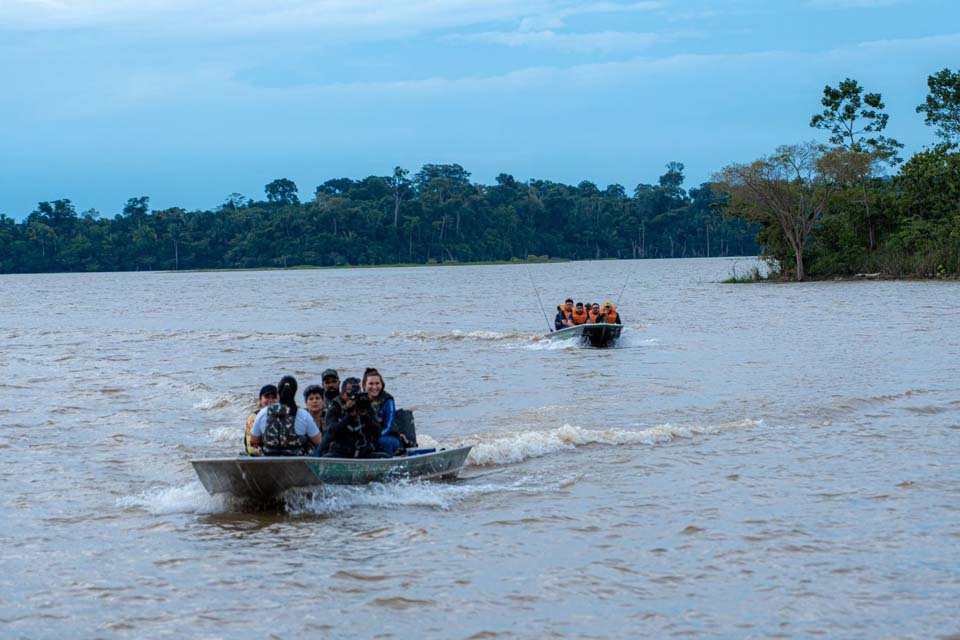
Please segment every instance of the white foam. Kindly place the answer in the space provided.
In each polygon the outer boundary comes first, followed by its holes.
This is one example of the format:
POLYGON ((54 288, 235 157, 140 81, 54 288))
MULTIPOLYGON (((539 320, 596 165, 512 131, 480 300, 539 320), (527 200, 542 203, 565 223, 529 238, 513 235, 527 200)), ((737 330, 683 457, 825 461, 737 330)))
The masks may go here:
POLYGON ((446 341, 527 341, 539 339, 539 336, 516 332, 503 332, 476 330, 470 331, 454 330, 449 333, 443 334, 436 334, 425 331, 416 331, 394 332, 390 337, 399 337, 423 342, 446 341))
POLYGON ((228 427, 218 427, 216 428, 210 429, 210 437, 215 442, 227 442, 242 443, 244 435, 244 428, 228 427))
POLYGON ((321 515, 340 513, 359 507, 387 508, 404 507, 425 507, 446 510, 471 497, 503 491, 505 487, 489 484, 478 485, 445 483, 411 480, 404 480, 394 483, 386 484, 376 483, 360 486, 325 486, 312 490, 296 490, 285 493, 284 500, 288 512, 298 515, 307 513, 321 515))
POLYGON ((249 402, 248 396, 231 393, 221 393, 217 394, 203 394, 199 400, 193 406, 194 409, 212 410, 223 410, 223 409, 240 407, 249 402))
POLYGON ((232 510, 238 502, 234 499, 223 495, 210 496, 197 480, 190 483, 169 487, 157 487, 143 492, 134 496, 125 496, 117 499, 116 503, 119 508, 138 508, 155 515, 164 515, 178 513, 187 513, 204 514, 219 513, 232 510))
POLYGON ((508 434, 483 434, 464 439, 461 444, 473 444, 467 463, 474 465, 488 465, 514 463, 530 458, 540 457, 589 444, 623 445, 640 444, 653 445, 672 441, 678 438, 688 438, 700 435, 714 434, 727 430, 761 424, 750 419, 717 425, 679 425, 665 424, 638 430, 613 429, 605 430, 591 430, 567 424, 553 430, 531 431, 508 434))

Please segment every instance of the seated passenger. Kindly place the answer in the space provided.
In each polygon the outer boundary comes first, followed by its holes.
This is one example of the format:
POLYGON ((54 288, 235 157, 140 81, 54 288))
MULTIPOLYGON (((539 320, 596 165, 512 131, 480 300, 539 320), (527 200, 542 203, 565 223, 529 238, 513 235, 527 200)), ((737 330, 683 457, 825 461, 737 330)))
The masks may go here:
POLYGON ((374 368, 367 368, 364 373, 362 384, 364 390, 369 398, 372 407, 380 419, 381 433, 377 445, 377 449, 393 457, 398 451, 406 448, 406 438, 395 429, 395 401, 391 394, 385 391, 385 385, 381 374, 374 368))
POLYGON ((621 319, 615 307, 607 300, 604 304, 600 320, 601 323, 616 324, 622 324, 621 319))
POLYGON ((594 324, 599 322, 600 315, 600 308, 598 303, 591 303, 590 308, 588 312, 588 323, 594 324))
POLYGON ((322 387, 318 385, 310 385, 305 390, 303 394, 307 410, 322 433, 324 429, 324 410, 323 403, 324 399, 322 387))
POLYGON ((326 432, 320 445, 319 454, 324 457, 351 458, 384 457, 375 450, 381 432, 379 419, 365 394, 360 394, 360 380, 351 376, 343 381, 340 394, 331 404, 325 416, 326 432))
POLYGON ((308 411, 299 411, 295 399, 297 388, 297 381, 291 376, 284 376, 278 385, 279 391, 279 401, 264 408, 258 413, 251 430, 250 444, 254 447, 260 447, 264 456, 294 456, 311 455, 315 445, 320 444, 322 436, 319 429, 308 411))
POLYGON ((252 428, 255 420, 260 410, 269 405, 275 403, 278 399, 277 386, 270 384, 263 386, 260 391, 258 399, 258 409, 250 414, 246 421, 244 439, 244 447, 247 455, 256 456, 261 455, 261 449, 250 446, 250 437, 252 428))
POLYGON ((586 324, 588 320, 588 315, 586 311, 582 302, 578 302, 574 311, 572 315, 572 319, 573 325, 579 325, 586 324))
MULTIPOLYGON (((333 369, 326 369, 322 374, 323 398, 323 414, 324 416, 335 398, 339 397, 340 381, 339 376, 337 371, 333 369)), ((323 432, 324 427, 320 428, 323 432)))
POLYGON ((567 327, 572 326, 573 300, 568 297, 563 306, 557 306, 558 312, 555 318, 555 329, 559 330, 567 327))

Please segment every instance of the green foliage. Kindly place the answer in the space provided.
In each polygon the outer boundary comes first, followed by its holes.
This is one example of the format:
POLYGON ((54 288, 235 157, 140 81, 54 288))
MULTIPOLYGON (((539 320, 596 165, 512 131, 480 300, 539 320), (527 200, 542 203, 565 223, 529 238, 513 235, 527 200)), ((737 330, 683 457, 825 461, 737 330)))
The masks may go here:
POLYGON ((936 133, 945 143, 960 142, 960 71, 953 72, 947 67, 937 73, 928 77, 929 93, 924 102, 916 108, 916 112, 925 114, 925 124, 936 127, 936 133))
POLYGON ((813 116, 810 122, 811 127, 830 131, 830 143, 845 148, 850 151, 871 153, 892 164, 898 164, 901 160, 898 155, 898 150, 904 146, 894 139, 886 137, 880 134, 886 127, 889 117, 883 110, 885 106, 879 93, 863 93, 863 88, 856 80, 848 78, 839 83, 836 88, 827 85, 824 89, 821 104, 824 108, 822 112, 813 116))
POLYGON ((755 255, 760 249, 753 237, 760 227, 735 218, 722 218, 716 214, 717 199, 708 183, 692 190, 689 197, 681 188, 683 164, 672 162, 657 185, 637 185, 632 198, 621 184, 600 188, 587 180, 575 186, 541 180, 520 181, 501 173, 493 185, 475 184, 461 165, 428 164, 412 176, 399 166, 390 175, 331 179, 316 187, 314 200, 301 204, 296 198, 296 185, 283 178, 266 185, 267 202, 253 202, 234 192, 216 210, 186 211, 176 207, 151 213, 147 196, 128 199, 122 214, 108 220, 89 214, 78 218, 69 200, 42 203, 21 223, 0 216, 0 272, 208 269, 441 263, 525 259, 529 257, 575 259, 755 255))

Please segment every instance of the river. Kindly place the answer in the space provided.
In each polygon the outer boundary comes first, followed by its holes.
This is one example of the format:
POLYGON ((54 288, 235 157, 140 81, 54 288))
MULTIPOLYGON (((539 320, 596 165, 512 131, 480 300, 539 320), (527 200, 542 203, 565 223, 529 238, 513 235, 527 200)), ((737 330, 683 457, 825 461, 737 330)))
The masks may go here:
POLYGON ((379 269, 0 276, 0 496, 3 557, 0 575, 0 637, 7 638, 602 638, 960 638, 960 283, 931 281, 724 284, 720 281, 752 265, 751 259, 697 259, 379 269), (257 389, 289 373, 303 389, 329 367, 356 376, 367 366, 378 366, 399 406, 414 409, 421 440, 443 446, 472 443, 473 451, 460 480, 329 489, 290 496, 283 508, 263 511, 204 493, 188 460, 236 453, 257 389), (549 313, 565 296, 596 302, 619 299, 625 334, 618 348, 597 351, 541 339, 547 325, 534 292, 534 283, 549 313))

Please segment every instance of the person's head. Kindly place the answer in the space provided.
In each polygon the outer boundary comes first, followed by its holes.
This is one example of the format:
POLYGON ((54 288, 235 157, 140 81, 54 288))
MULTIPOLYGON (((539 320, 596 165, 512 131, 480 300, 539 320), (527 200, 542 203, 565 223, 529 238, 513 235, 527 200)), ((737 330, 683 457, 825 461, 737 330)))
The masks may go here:
POLYGON ((385 388, 385 385, 382 377, 378 370, 374 368, 367 368, 364 373, 362 383, 362 389, 372 398, 376 399, 385 388))
POLYGON ((605 301, 603 305, 603 312, 606 313, 610 312, 612 309, 612 303, 609 301, 605 301))
POLYGON ((564 305, 565 307, 568 311, 573 309, 574 303, 573 299, 568 298, 567 300, 566 298, 564 305))
POLYGON ((316 411, 322 406, 323 400, 323 390, 321 386, 313 384, 307 387, 303 393, 303 397, 307 406, 310 411, 316 411))
POLYGON ((276 385, 269 384, 262 387, 258 396, 260 409, 278 401, 278 391, 276 385))
POLYGON ((581 312, 584 310, 584 306, 583 302, 577 302, 576 304, 576 308, 577 312, 581 312))
POLYGON ((296 393, 298 388, 296 379, 292 376, 283 376, 278 383, 279 402, 291 408, 296 408, 296 393))
POLYGON ((322 374, 321 381, 324 389, 332 388, 339 389, 340 381, 339 376, 337 371, 333 369, 326 369, 322 374))
POLYGON ((342 381, 340 388, 341 394, 344 395, 349 396, 359 391, 361 381, 355 377, 348 377, 342 381))
POLYGON ((599 304, 597 303, 592 303, 591 308, 592 306, 592 310, 596 313, 599 313, 600 309, 599 304))

